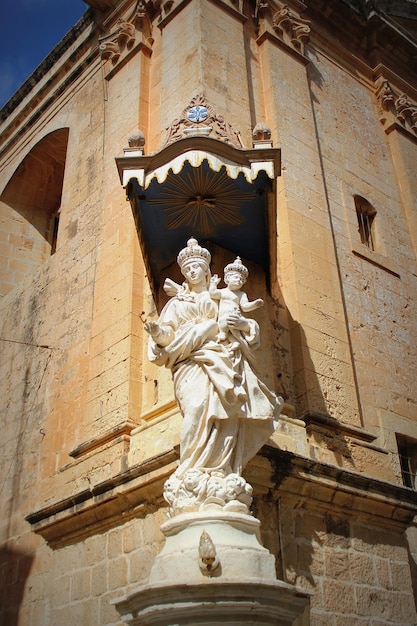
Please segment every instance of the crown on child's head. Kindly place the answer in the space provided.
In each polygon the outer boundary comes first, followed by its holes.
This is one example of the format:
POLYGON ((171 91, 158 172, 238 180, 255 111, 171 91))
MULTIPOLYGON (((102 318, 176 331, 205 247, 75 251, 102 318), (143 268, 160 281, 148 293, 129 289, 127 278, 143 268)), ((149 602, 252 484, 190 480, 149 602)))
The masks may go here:
POLYGON ((228 264, 224 269, 224 273, 225 277, 229 272, 238 272, 246 279, 248 276, 248 269, 243 264, 240 257, 238 256, 233 263, 228 264))
POLYGON ((191 237, 187 242, 187 247, 180 251, 177 257, 177 262, 181 269, 190 263, 195 262, 203 263, 208 269, 210 265, 211 260, 211 256, 209 251, 205 248, 199 245, 195 238, 191 237))

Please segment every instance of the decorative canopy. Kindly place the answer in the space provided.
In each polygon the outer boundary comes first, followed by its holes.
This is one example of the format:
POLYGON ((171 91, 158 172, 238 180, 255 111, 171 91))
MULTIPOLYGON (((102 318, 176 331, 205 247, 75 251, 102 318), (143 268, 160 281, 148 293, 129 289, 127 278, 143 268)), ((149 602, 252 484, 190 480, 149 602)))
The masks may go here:
POLYGON ((273 181, 280 172, 280 149, 262 147, 251 149, 239 149, 219 140, 206 137, 195 136, 178 140, 152 155, 142 155, 142 148, 128 148, 124 156, 116 159, 120 178, 131 204, 145 261, 154 292, 158 291, 163 271, 174 262, 176 254, 191 235, 202 241, 219 245, 268 269, 268 193, 272 188, 273 181))

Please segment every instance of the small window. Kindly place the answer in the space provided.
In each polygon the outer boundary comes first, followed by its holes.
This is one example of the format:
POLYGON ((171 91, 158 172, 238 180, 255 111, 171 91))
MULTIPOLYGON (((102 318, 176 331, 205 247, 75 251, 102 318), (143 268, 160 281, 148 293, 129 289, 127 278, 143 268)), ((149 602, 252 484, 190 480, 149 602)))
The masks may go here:
POLYGON ((377 213, 374 207, 363 197, 356 195, 354 197, 358 223, 358 230, 362 244, 366 245, 371 251, 375 251, 375 229, 374 225, 376 214, 377 213))
POLYGON ((417 491, 417 441, 397 434, 397 439, 398 451, 403 482, 405 486, 417 491))
POLYGON ((48 235, 48 240, 51 246, 51 256, 56 252, 58 235, 59 223, 59 212, 55 212, 50 219, 50 223, 48 235))

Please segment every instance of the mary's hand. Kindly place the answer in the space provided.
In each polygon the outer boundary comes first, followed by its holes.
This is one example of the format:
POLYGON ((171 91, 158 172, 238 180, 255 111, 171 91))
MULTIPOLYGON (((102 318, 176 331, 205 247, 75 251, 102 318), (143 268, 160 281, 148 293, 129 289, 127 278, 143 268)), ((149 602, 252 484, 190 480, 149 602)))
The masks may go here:
POLYGON ((250 333, 250 326, 247 319, 241 315, 242 314, 238 311, 229 314, 226 321, 228 326, 233 329, 241 331, 245 333, 250 333))
POLYGON ((160 329, 161 331, 159 324, 155 321, 149 321, 144 324, 144 327, 145 331, 149 333, 152 337, 156 337, 159 333, 160 335, 160 329))
POLYGON ((172 328, 168 326, 161 326, 158 322, 154 321, 144 323, 144 330, 150 334, 154 342, 160 346, 165 347, 169 345, 172 341, 175 334, 172 328))

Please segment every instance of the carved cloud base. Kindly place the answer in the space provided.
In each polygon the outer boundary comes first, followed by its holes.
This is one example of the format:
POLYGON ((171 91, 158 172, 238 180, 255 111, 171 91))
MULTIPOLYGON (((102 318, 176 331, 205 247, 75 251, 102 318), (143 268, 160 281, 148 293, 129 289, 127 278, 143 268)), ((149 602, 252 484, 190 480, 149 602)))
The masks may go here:
POLYGON ((148 584, 141 587, 124 598, 114 601, 124 622, 132 626, 180 626, 225 624, 237 626, 242 624, 288 626, 303 612, 309 601, 309 595, 284 582, 276 580, 274 558, 260 543, 258 537, 260 523, 256 518, 242 513, 222 512, 215 510, 179 515, 165 522, 161 528, 166 538, 165 546, 155 561, 148 584))

